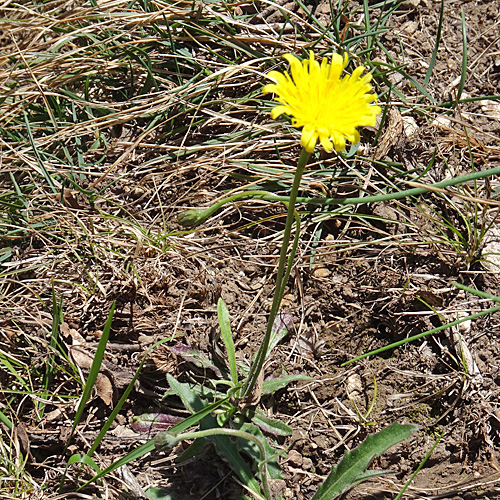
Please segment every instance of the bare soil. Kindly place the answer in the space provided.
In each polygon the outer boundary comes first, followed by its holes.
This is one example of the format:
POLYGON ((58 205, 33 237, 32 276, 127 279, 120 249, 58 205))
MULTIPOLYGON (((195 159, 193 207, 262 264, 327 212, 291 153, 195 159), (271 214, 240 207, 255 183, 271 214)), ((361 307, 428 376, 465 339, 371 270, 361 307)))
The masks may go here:
MULTIPOLYGON (((491 306, 452 287, 452 280, 498 295, 499 275, 479 261, 486 242, 467 234, 468 205, 458 201, 454 207, 430 192, 417 202, 374 204, 357 209, 361 214, 374 216, 372 224, 347 214, 318 223, 320 212, 302 206, 303 228, 297 259, 282 307, 293 316, 293 329, 272 355, 266 367, 266 376, 281 370, 309 375, 315 381, 296 384, 260 402, 263 410, 294 428, 293 436, 278 443, 288 457, 282 460, 283 479, 273 485, 285 498, 310 499, 331 467, 369 434, 395 421, 419 424, 420 429, 412 438, 375 460, 373 467, 394 473, 362 484, 344 496, 348 499, 393 499, 439 439, 435 449, 406 492, 407 498, 446 499, 499 498, 500 367, 499 314, 484 317, 453 331, 449 329, 341 368, 349 359, 491 306), (429 218, 431 211, 443 214, 466 243, 454 246, 440 237, 438 217, 429 218), (458 329, 474 363, 464 368, 454 335, 458 329)), ((109 246, 96 248, 83 239, 79 251, 84 260, 68 259, 65 244, 48 248, 46 238, 34 234, 28 246, 16 246, 10 269, 22 268, 25 261, 52 263, 8 277, 8 305, 1 320, 4 346, 18 353, 19 328, 28 336, 49 339, 52 285, 63 302, 65 323, 61 333, 70 352, 79 343, 85 353, 72 352, 84 370, 85 355, 96 347, 113 301, 117 303, 102 379, 71 449, 63 450, 76 410, 62 401, 47 406, 45 415, 37 424, 32 402, 24 401, 19 405, 20 434, 30 441, 30 473, 46 483, 46 497, 56 494, 59 477, 48 474, 75 452, 84 452, 135 372, 146 350, 159 339, 173 339, 151 353, 132 394, 97 454, 100 463, 110 463, 151 437, 131 430, 132 416, 155 411, 185 415, 178 401, 165 397, 167 372, 181 380, 205 378, 167 348, 182 342, 213 357, 224 352, 218 336, 216 301, 222 296, 230 312, 238 357, 248 360, 259 346, 270 305, 285 211, 283 205, 249 201, 228 207, 194 231, 183 234, 175 216, 189 206, 208 206, 223 189, 237 188, 240 181, 197 162, 195 155, 185 161, 144 166, 152 153, 141 146, 113 174, 108 199, 117 201, 116 218, 133 216, 145 228, 151 223, 163 225, 164 240, 145 245, 146 235, 138 235, 133 246, 128 238, 128 262, 113 258, 113 247, 126 241, 118 223, 109 233, 109 246), (91 295, 79 291, 79 286, 90 287, 97 282, 91 295)), ((498 102, 482 100, 465 104, 440 121, 433 121, 431 108, 413 116, 413 123, 393 107, 387 125, 373 153, 377 158, 402 162, 406 170, 425 167, 435 152, 436 162, 421 182, 434 182, 470 171, 471 155, 478 169, 500 166, 498 102)), ((467 77, 462 98, 498 94, 500 83, 500 1, 462 2, 446 0, 441 44, 428 91, 439 103, 455 99, 461 72, 462 48, 461 11, 467 23, 467 77)), ((128 466, 140 487, 172 488, 180 498, 230 499, 242 494, 227 465, 209 447, 202 457, 182 466, 175 463, 179 448, 172 453, 152 453, 128 466)), ((383 43, 408 74, 423 82, 436 39, 441 3, 428 0, 403 2, 392 18, 394 29, 383 35, 383 43)), ((68 227, 77 220, 103 233, 105 222, 99 216, 99 206, 90 206, 80 199, 78 207, 68 210, 68 227)), ((283 160, 293 166, 300 150, 292 149, 283 160)), ((410 98, 419 94, 407 83, 398 88, 410 98)), ((123 138, 113 139, 117 158, 124 151, 123 138)), ((488 197, 494 188, 481 182, 478 194, 488 197)), ((109 494, 114 498, 123 498, 118 480, 109 494)), ((478 214, 496 228, 495 214, 478 214)), ((78 389, 74 382, 61 379, 66 391, 78 389)), ((334 168, 337 158, 325 156, 325 165, 334 168)), ((445 235, 455 243, 458 236, 448 227, 445 235)), ((313 7, 320 16, 322 3, 313 7)), ((135 140, 134 130, 124 130, 135 140)), ((299 9, 292 1, 289 10, 299 9)))

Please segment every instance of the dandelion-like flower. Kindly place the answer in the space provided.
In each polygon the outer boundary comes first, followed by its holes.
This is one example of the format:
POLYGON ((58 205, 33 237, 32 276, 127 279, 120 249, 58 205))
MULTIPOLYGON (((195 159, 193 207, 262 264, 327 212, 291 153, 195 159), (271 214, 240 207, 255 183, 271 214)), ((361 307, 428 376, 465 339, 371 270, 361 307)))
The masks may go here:
POLYGON ((345 149, 346 140, 356 144, 360 139, 357 126, 376 126, 376 116, 382 111, 379 106, 371 104, 377 98, 370 83, 372 77, 371 73, 361 76, 365 69, 362 65, 356 68, 351 75, 340 77, 348 61, 347 55, 333 54, 330 63, 323 57, 321 64, 316 61, 312 50, 309 58, 302 61, 290 53, 283 56, 290 64, 291 76, 286 72, 271 71, 267 76, 276 82, 264 86, 263 93, 276 93, 275 100, 282 103, 271 110, 271 116, 274 120, 284 113, 292 116, 292 126, 302 127, 301 143, 307 152, 312 153, 318 139, 326 151, 341 151, 345 149))

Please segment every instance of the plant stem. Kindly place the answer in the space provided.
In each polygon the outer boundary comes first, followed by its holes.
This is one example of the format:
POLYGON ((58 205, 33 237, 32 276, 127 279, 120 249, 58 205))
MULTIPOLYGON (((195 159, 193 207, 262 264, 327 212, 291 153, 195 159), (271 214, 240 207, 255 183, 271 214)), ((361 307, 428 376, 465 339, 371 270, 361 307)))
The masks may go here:
MULTIPOLYGON (((255 360, 251 366, 248 376, 244 384, 242 392, 242 397, 247 397, 251 395, 261 373, 267 354, 272 332, 273 325, 278 312, 284 290, 283 276, 287 262, 287 252, 290 240, 292 225, 295 214, 295 204, 302 176, 311 153, 309 153, 303 148, 298 163, 290 195, 286 200, 288 204, 287 216, 286 221, 277 273, 276 283, 273 300, 267 326, 266 333, 257 354, 255 360)), ((295 254, 297 238, 295 240, 288 262, 291 263, 295 254)), ((286 277, 289 277, 289 270, 287 270, 286 277)))
POLYGON ((272 500, 267 480, 266 453, 264 445, 257 436, 241 430, 226 428, 212 428, 206 430, 190 432, 182 434, 172 434, 167 431, 158 434, 154 439, 156 448, 161 449, 171 448, 179 442, 183 440, 190 439, 208 438, 219 435, 226 436, 230 436, 239 438, 254 442, 258 446, 260 458, 259 469, 263 489, 266 500, 272 500))
MULTIPOLYGON (((423 185, 405 190, 387 194, 383 194, 361 197, 337 198, 317 198, 297 197, 294 201, 301 203, 322 206, 334 205, 365 204, 404 198, 421 194, 438 189, 443 189, 452 186, 495 175, 500 175, 500 166, 489 170, 480 171, 427 185, 423 185)), ((291 196, 285 196, 275 195, 264 191, 250 190, 237 193, 227 198, 220 200, 210 208, 216 210, 222 207, 226 203, 242 198, 251 198, 271 201, 292 202, 291 196)), ((413 183, 408 182, 409 186, 413 183)))
MULTIPOLYGON (((347 361, 341 364, 341 368, 345 366, 363 359, 367 357, 375 355, 400 346, 406 343, 412 342, 419 339, 446 329, 464 322, 470 320, 500 311, 500 306, 494 307, 445 324, 427 331, 415 335, 374 350, 347 361)), ((479 296, 478 291, 474 291, 474 293, 479 296)), ((496 297, 498 302, 500 301, 500 297, 496 297)), ((457 286, 457 283, 451 283, 457 286)), ((487 298, 492 298, 495 296, 491 296, 487 298)), ((462 284, 459 288, 463 288, 462 284)))

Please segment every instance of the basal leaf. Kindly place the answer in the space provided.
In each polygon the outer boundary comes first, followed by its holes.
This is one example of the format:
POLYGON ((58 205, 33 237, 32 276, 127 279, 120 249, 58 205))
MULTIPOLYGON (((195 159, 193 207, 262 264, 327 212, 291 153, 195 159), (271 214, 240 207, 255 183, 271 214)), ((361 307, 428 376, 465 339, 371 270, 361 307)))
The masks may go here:
MULTIPOLYGON (((277 458, 280 453, 270 445, 268 441, 257 426, 247 423, 246 423, 241 426, 240 430, 254 435, 261 441, 264 446, 266 454, 266 464, 268 476, 273 479, 281 479, 281 469, 278 463, 277 458)), ((245 452, 252 457, 257 465, 260 461, 260 453, 256 444, 252 441, 241 439, 237 439, 241 450, 245 452)), ((281 452, 282 456, 286 456, 284 452, 281 452)))
POLYGON ((292 375, 283 375, 276 377, 267 379, 263 382, 262 391, 263 394, 272 394, 284 388, 292 382, 301 380, 308 381, 314 380, 310 377, 305 375, 297 374, 292 375))
POLYGON ((252 422, 265 432, 272 435, 277 436, 287 436, 291 435, 293 431, 292 428, 280 421, 281 420, 272 419, 266 416, 262 411, 257 409, 254 414, 251 418, 252 422))
POLYGON ((235 345, 232 336, 228 309, 221 297, 219 299, 217 307, 218 317, 221 330, 221 336, 226 348, 230 370, 231 379, 235 386, 238 382, 238 377, 235 353, 235 345))
POLYGON ((184 344, 177 344, 177 345, 169 347, 169 350, 175 355, 180 357, 186 361, 193 364, 199 368, 204 370, 209 369, 213 371, 220 378, 222 375, 219 369, 205 354, 200 351, 190 347, 184 344))
POLYGON ((402 425, 395 423, 375 434, 369 436, 356 448, 349 452, 347 452, 339 464, 333 468, 327 478, 319 488, 312 500, 330 500, 340 495, 371 475, 366 475, 366 471, 375 456, 380 455, 392 446, 409 437, 413 431, 417 428, 415 425, 402 425))

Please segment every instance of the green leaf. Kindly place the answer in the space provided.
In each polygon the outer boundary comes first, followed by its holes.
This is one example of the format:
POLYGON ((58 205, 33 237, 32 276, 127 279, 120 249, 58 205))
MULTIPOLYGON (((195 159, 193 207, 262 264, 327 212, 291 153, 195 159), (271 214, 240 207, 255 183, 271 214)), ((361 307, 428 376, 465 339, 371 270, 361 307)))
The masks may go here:
MULTIPOLYGON (((190 427, 200 422, 200 427, 204 428, 210 428, 205 423, 205 418, 208 418, 210 424, 217 421, 211 415, 212 412, 216 410, 225 403, 229 401, 230 396, 216 401, 212 404, 206 405, 203 402, 195 393, 191 392, 186 384, 179 383, 175 378, 170 375, 167 375, 168 382, 173 390, 175 390, 185 405, 193 414, 169 429, 169 433, 179 433, 183 432, 190 427)), ((160 432, 155 438, 155 439, 162 434, 160 432)), ((215 425, 211 425, 211 427, 218 427, 216 424, 215 425)))
POLYGON ((355 486, 360 483, 364 481, 375 477, 379 477, 385 475, 394 474, 394 472, 392 471, 387 471, 369 470, 371 471, 367 471, 359 476, 358 476, 353 484, 353 486, 355 486))
POLYGON ((194 440, 192 444, 178 457, 177 461, 181 463, 185 461, 190 460, 202 452, 205 447, 207 446, 208 442, 206 438, 199 438, 194 440))
POLYGON ((221 371, 219 369, 205 354, 198 350, 192 348, 184 344, 178 344, 168 348, 173 354, 180 357, 186 361, 191 363, 200 368, 204 370, 209 369, 213 371, 218 377, 222 377, 221 371))
MULTIPOLYGON (((269 477, 273 479, 281 479, 281 469, 278 463, 277 458, 279 452, 272 447, 257 426, 249 423, 246 423, 241 426, 239 430, 249 433, 257 437, 261 441, 264 446, 266 454, 266 466, 269 477)), ((258 464, 260 461, 260 453, 256 444, 251 441, 239 438, 238 441, 240 449, 248 454, 258 464)), ((284 457, 286 456, 284 452, 279 453, 284 457)))
POLYGON ((155 444, 153 439, 152 439, 135 449, 130 452, 118 460, 114 462, 91 479, 77 489, 76 491, 79 492, 89 484, 117 469, 122 466, 127 464, 143 456, 148 453, 152 452, 155 448, 155 444))
POLYGON ((60 483, 61 487, 64 484, 69 466, 75 463, 82 463, 90 466, 98 475, 102 473, 100 469, 90 456, 83 454, 85 455, 79 454, 73 454, 68 461, 66 468, 61 478, 60 483))
POLYGON ((238 382, 238 377, 235 353, 235 345, 232 336, 228 309, 221 297, 219 298, 217 308, 219 322, 221 330, 221 336, 226 348, 232 381, 235 386, 238 382))
POLYGON ((11 420, 0 410, 0 423, 2 423, 10 430, 11 430, 15 427, 14 426, 11 420))
MULTIPOLYGON (((155 438, 150 440, 137 448, 133 450, 126 455, 109 466, 83 485, 76 491, 79 491, 92 482, 126 464, 141 457, 155 449, 157 445, 161 445, 161 431, 155 438)), ((194 401, 195 404, 201 403, 201 410, 193 414, 174 426, 168 431, 171 433, 181 433, 200 422, 204 417, 213 418, 210 414, 230 399, 228 397, 204 407, 201 400, 194 401)), ((181 390, 185 389, 183 384, 178 383, 173 377, 168 376, 174 383, 179 385, 181 390)))
POLYGON ((192 412, 193 414, 199 411, 203 410, 204 406, 203 402, 191 388, 186 384, 178 382, 171 374, 167 374, 167 380, 169 384, 171 389, 181 400, 186 409, 192 412))
POLYGON ((262 411, 257 409, 254 414, 251 418, 252 422, 265 432, 272 435, 277 436, 289 436, 293 433, 293 429, 279 420, 272 419, 266 416, 262 411))
POLYGON ((262 495, 259 483, 255 479, 249 466, 240 453, 240 441, 236 442, 232 441, 231 437, 219 435, 208 438, 214 443, 217 452, 228 464, 238 476, 243 483, 251 490, 259 495, 262 495))
MULTIPOLYGON (((206 406, 204 402, 191 390, 187 384, 179 383, 172 375, 167 375, 168 382, 171 388, 181 399, 186 408, 193 412, 198 412, 185 420, 198 416, 193 425, 199 421, 201 430, 205 430, 219 427, 216 418, 211 415, 213 411, 229 400, 229 396, 210 405, 206 406), (199 418, 202 414, 203 418, 199 418)), ((254 492, 260 495, 261 492, 259 484, 253 476, 251 469, 241 455, 237 443, 232 441, 231 437, 218 435, 208 438, 215 446, 217 452, 228 464, 238 476, 243 483, 254 492)), ((158 447, 161 448, 162 436, 167 433, 160 432, 154 439, 158 447)), ((179 424, 170 429, 168 433, 182 432, 186 427, 180 431, 179 424)), ((167 437, 168 442, 171 437, 167 437)))
POLYGON ((77 409, 71 432, 66 445, 67 446, 70 442, 83 413, 85 406, 90 396, 100 370, 111 328, 112 321, 115 308, 117 302, 113 302, 112 306, 110 311, 97 347, 87 380, 84 389, 79 405, 77 409))
POLYGON ((100 473, 101 471, 97 464, 96 464, 90 456, 86 455, 78 454, 73 454, 68 461, 68 466, 69 466, 75 463, 82 463, 90 466, 96 473, 100 473))
POLYGON ((293 325, 293 317, 290 313, 281 311, 277 315, 273 323, 270 342, 268 350, 268 355, 285 336, 286 336, 293 325))
POLYGON ((191 496, 187 496, 184 494, 172 491, 170 489, 149 487, 145 492, 147 496, 150 500, 193 500, 191 496))
POLYGON ((269 379, 263 382, 262 391, 263 394, 272 394, 284 388, 289 384, 295 381, 303 380, 308 381, 315 380, 309 376, 298 374, 292 375, 285 375, 269 379))
POLYGON ((381 454, 392 446, 409 437, 413 431, 418 428, 414 425, 402 425, 395 423, 390 426, 373 435, 368 436, 363 443, 353 450, 346 453, 344 457, 338 465, 333 467, 327 478, 319 488, 312 500, 330 500, 340 495, 360 482, 368 477, 365 472, 371 463, 374 457, 381 454))

